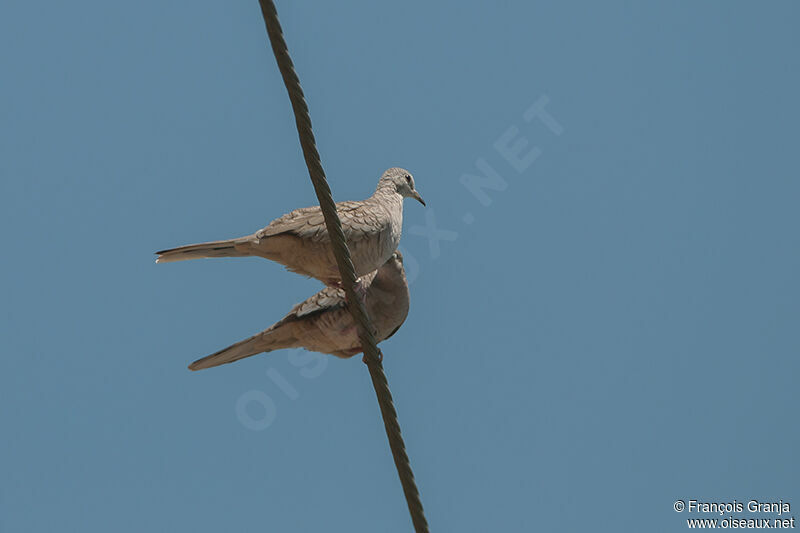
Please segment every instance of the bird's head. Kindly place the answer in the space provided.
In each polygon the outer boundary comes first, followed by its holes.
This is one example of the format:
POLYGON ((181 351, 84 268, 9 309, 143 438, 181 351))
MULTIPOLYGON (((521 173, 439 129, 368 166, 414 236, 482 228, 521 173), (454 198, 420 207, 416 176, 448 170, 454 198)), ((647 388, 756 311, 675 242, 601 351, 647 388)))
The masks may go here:
POLYGON ((422 205, 426 205, 420 194, 416 190, 413 176, 407 170, 397 167, 393 167, 384 172, 380 180, 381 184, 391 184, 396 192, 405 198, 410 197, 419 201, 422 205))

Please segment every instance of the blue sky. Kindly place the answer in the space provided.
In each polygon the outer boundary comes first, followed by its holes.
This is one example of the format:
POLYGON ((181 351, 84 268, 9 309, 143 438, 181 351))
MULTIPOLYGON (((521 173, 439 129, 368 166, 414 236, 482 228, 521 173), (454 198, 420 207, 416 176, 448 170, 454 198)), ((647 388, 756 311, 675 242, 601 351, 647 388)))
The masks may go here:
MULTIPOLYGON (((314 2, 278 2, 284 30, 309 102, 322 158, 336 200, 366 198, 385 167, 402 166, 412 171, 428 208, 407 201, 402 245, 411 279, 411 312, 402 330, 382 345, 387 372, 432 531, 680 531, 690 515, 672 510, 675 499, 788 501, 799 506, 798 351, 798 194, 797 124, 800 120, 800 8, 793 2, 402 2, 314 2), (496 174, 492 187, 471 188, 463 184, 488 166, 496 174), (538 101, 549 117, 526 115, 538 101)), ((186 364, 268 326, 320 286, 261 259, 210 260, 155 266, 152 253, 165 247, 250 233, 290 209, 317 203, 300 152, 289 104, 268 45, 257 2, 6 2, 0 8, 0 192, 2 351, 0 378, 0 531, 410 531, 410 524, 366 368, 359 359, 308 358, 301 352, 278 352, 195 374, 186 364)))

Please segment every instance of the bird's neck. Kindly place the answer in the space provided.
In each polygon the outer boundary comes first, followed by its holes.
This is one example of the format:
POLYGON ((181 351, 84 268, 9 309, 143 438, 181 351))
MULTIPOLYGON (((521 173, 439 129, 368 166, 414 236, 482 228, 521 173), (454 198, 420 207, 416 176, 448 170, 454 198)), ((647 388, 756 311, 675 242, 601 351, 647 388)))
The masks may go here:
POLYGON ((383 203, 398 203, 402 204, 403 198, 397 191, 395 185, 389 181, 385 183, 380 183, 371 198, 379 201, 383 203))
POLYGON ((408 304, 409 295, 407 282, 402 271, 397 271, 394 266, 386 264, 378 271, 370 285, 368 302, 372 302, 374 306, 385 309, 388 307, 401 307, 408 304))

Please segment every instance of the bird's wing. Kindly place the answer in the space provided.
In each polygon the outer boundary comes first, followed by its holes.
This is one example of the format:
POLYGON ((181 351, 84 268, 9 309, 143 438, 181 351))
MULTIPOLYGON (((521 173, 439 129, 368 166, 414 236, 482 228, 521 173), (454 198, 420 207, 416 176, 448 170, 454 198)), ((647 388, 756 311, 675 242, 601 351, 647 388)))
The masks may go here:
MULTIPOLYGON (((295 305, 287 315, 277 325, 289 320, 295 320, 308 317, 315 314, 336 309, 342 309, 346 308, 346 298, 344 289, 333 287, 326 287, 304 301, 295 305)), ((377 274, 377 270, 365 275, 360 278, 366 289, 369 287, 377 274)))
MULTIPOLYGON (((325 241, 329 240, 322 212, 319 206, 314 206, 295 210, 272 221, 268 226, 257 232, 255 236, 259 239, 287 233, 305 240, 316 241, 325 241)), ((380 212, 368 208, 364 201, 345 201, 336 204, 337 212, 342 223, 343 230, 348 241, 352 242, 374 233, 381 225, 380 212)))
POLYGON ((295 305, 282 322, 286 320, 294 320, 307 317, 311 315, 338 308, 343 308, 346 306, 345 293, 343 289, 331 287, 327 287, 300 303, 295 305))

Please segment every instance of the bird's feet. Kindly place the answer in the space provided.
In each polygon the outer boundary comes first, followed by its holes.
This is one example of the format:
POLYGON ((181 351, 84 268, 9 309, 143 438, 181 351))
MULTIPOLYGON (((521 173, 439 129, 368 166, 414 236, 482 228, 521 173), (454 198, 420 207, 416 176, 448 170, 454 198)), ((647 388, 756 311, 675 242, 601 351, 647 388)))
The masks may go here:
MULTIPOLYGON (((367 288, 366 284, 362 280, 362 278, 358 278, 355 283, 353 287, 356 297, 360 301, 363 306, 366 306, 366 302, 367 288)), ((333 279, 326 281, 326 286, 333 287, 339 289, 343 289, 342 281, 338 280, 334 280, 333 279)))
POLYGON ((367 287, 362 278, 358 278, 354 286, 354 291, 360 301, 361 301, 362 305, 366 306, 367 287))
MULTIPOLYGON (((367 287, 362 278, 358 278, 355 283, 353 287, 356 294, 363 303, 365 303, 367 287)), ((344 289, 342 281, 338 279, 334 278, 330 278, 324 281, 326 286, 338 289, 344 289)))

